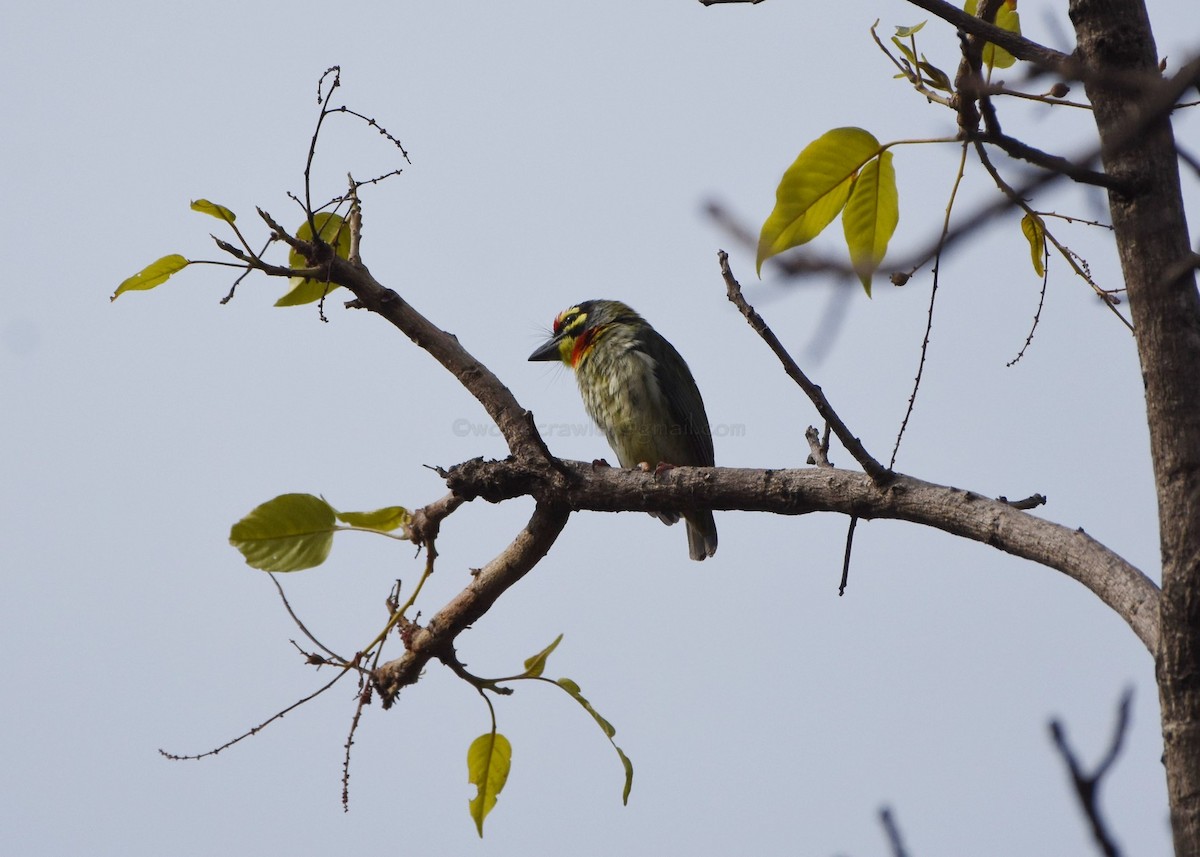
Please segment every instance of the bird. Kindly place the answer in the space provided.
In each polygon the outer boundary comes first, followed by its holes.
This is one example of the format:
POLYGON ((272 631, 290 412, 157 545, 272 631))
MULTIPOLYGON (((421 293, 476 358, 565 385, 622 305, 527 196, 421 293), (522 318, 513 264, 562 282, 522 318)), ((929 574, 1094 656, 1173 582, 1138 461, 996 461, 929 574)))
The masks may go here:
MULTIPOLYGON (((715 466, 714 451, 710 427, 701 395, 688 366, 677 350, 633 309, 617 300, 588 300, 561 311, 553 321, 552 335, 529 356, 528 361, 559 361, 573 368, 586 411, 606 436, 622 467, 635 468, 646 465, 657 470, 664 466, 715 466)), ((690 559, 699 561, 714 555, 717 547, 717 532, 712 510, 693 510, 681 513, 686 522, 690 559)), ((679 512, 661 511, 650 513, 670 526, 680 520, 679 512)))

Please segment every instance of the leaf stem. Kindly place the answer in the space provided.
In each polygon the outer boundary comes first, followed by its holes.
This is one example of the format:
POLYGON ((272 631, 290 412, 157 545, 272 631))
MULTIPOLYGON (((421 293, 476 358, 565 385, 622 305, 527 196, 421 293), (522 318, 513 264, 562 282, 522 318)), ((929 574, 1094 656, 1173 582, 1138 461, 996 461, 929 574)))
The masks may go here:
POLYGON ((371 651, 378 645, 382 643, 404 616, 408 609, 412 607, 424 584, 433 573, 433 561, 427 561, 425 568, 415 587, 406 602, 395 610, 382 630, 362 651, 364 655, 371 651))

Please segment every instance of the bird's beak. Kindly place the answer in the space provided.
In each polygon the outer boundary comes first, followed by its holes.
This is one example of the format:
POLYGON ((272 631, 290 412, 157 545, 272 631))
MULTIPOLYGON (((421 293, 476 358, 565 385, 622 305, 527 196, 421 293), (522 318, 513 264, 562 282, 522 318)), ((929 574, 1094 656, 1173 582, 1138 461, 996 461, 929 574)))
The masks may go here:
POLYGON ((541 361, 558 361, 562 359, 559 347, 561 340, 561 336, 554 336, 541 345, 529 356, 528 361, 532 362, 541 361))

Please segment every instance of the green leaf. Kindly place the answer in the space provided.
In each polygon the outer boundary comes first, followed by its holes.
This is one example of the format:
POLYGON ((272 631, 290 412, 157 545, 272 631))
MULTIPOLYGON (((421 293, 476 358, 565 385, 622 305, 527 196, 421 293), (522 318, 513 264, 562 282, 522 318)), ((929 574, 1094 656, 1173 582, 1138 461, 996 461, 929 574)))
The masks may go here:
POLYGON ((124 292, 130 291, 151 289, 163 283, 176 273, 189 265, 190 261, 180 254, 172 254, 163 257, 152 263, 136 274, 126 279, 120 284, 111 297, 111 302, 124 292))
POLYGON ((918 61, 916 56, 912 49, 905 43, 896 37, 892 37, 892 41, 895 45, 908 60, 911 63, 915 65, 918 61))
POLYGON ((229 223, 233 223, 236 219, 236 215, 229 209, 221 205, 213 203, 205 199, 200 199, 191 202, 191 209, 198 212, 204 213, 222 220, 229 223))
POLYGON ((1021 220, 1021 229, 1029 243, 1032 261, 1035 272, 1040 277, 1045 276, 1045 268, 1046 244, 1044 223, 1040 217, 1026 213, 1021 220))
POLYGON ((336 526, 334 509, 324 499, 308 494, 293 493, 279 496, 258 506, 231 528, 229 542, 241 552, 249 566, 266 571, 289 572, 310 568, 321 564, 328 556, 336 526))
MULTIPOLYGON (((1016 34, 1021 35, 1019 15, 1017 8, 1017 0, 1005 0, 1000 7, 995 17, 994 24, 1003 29, 1016 34)), ((988 42, 984 48, 982 57, 985 65, 989 68, 1009 68, 1015 64, 1016 58, 1006 50, 988 42)), ((967 0, 964 4, 964 11, 971 15, 977 15, 977 0, 967 0)))
POLYGON ((563 638, 563 634, 559 634, 554 641, 541 651, 535 655, 525 660, 524 664, 525 670, 521 677, 536 678, 542 676, 546 664, 549 656, 557 647, 563 638))
POLYGON ((498 796, 505 784, 510 770, 512 750, 508 738, 494 731, 480 736, 473 741, 468 751, 469 782, 477 787, 477 796, 469 801, 470 814, 475 821, 479 835, 482 839, 484 820, 496 804, 498 796))
POLYGON ((940 69, 928 62, 923 54, 917 65, 928 83, 935 88, 948 92, 952 92, 952 84, 947 74, 940 69))
POLYGON ((625 781, 622 795, 623 805, 627 805, 629 796, 631 791, 633 776, 633 767, 631 761, 619 746, 614 743, 614 748, 618 754, 623 766, 625 773, 625 781))
POLYGON ((274 307, 282 307, 303 305, 319 301, 340 286, 329 282, 295 277, 288 281, 292 289, 275 302, 274 307))
POLYGON ((407 527, 411 521, 411 515, 405 507, 391 506, 368 512, 335 512, 337 519, 351 526, 385 532, 390 532, 401 527, 407 527))
POLYGON ((756 267, 761 276, 762 261, 786 250, 804 244, 820 233, 840 212, 848 199, 856 173, 877 155, 881 147, 875 137, 861 128, 846 127, 831 130, 807 146, 785 173, 777 189, 777 201, 774 209, 763 225, 759 241, 756 267))
POLYGON ((923 21, 915 25, 909 26, 897 26, 895 36, 899 38, 908 38, 914 35, 922 29, 925 25, 927 21, 923 21))
POLYGON ((895 230, 899 218, 898 197, 891 152, 885 150, 862 169, 856 179, 842 218, 845 235, 852 263, 869 297, 871 291, 871 277, 885 256, 888 244, 895 230))
MULTIPOLYGON (((313 216, 319 238, 334 247, 336 255, 344 259, 349 258, 350 244, 349 226, 341 216, 333 213, 318 213, 313 216)), ((319 301, 339 286, 325 281, 295 277, 289 281, 291 289, 275 303, 275 307, 297 306, 319 301)), ((289 248, 288 265, 292 268, 306 268, 309 262, 294 248, 289 248)), ((307 219, 296 231, 295 236, 302 241, 313 241, 313 231, 307 219)))
POLYGON ((632 763, 619 746, 613 741, 616 731, 612 725, 596 711, 587 699, 582 696, 579 685, 569 678, 559 678, 556 683, 570 694, 594 719, 603 731, 616 751, 622 763, 625 773, 625 779, 623 791, 623 803, 627 804, 632 785, 633 773, 632 763))
POLYGON ((587 710, 610 739, 614 736, 616 731, 614 727, 594 709, 588 700, 582 696, 580 686, 569 678, 559 678, 556 683, 565 690, 582 706, 587 710))
MULTIPOLYGON (((349 257, 350 241, 349 225, 339 214, 323 212, 314 214, 312 220, 322 241, 334 246, 337 255, 344 259, 349 257)), ((309 221, 305 220, 294 233, 300 241, 313 241, 313 232, 309 221)), ((304 258, 293 249, 289 250, 289 263, 294 267, 301 267, 306 264, 304 258)))

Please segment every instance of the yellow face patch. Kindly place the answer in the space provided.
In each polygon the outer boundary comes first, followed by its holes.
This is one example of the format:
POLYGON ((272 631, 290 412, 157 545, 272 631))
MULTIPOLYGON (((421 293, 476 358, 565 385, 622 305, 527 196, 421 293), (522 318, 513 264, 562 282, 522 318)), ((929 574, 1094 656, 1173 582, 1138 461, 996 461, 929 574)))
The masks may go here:
POLYGON ((586 324, 587 313, 582 311, 580 307, 576 306, 563 311, 556 318, 553 327, 554 335, 566 334, 571 337, 586 324))
POLYGON ((570 366, 575 366, 580 355, 577 348, 579 334, 586 326, 588 315, 578 306, 574 306, 561 312, 556 318, 553 325, 553 332, 559 338, 558 345, 558 351, 562 362, 570 366))

